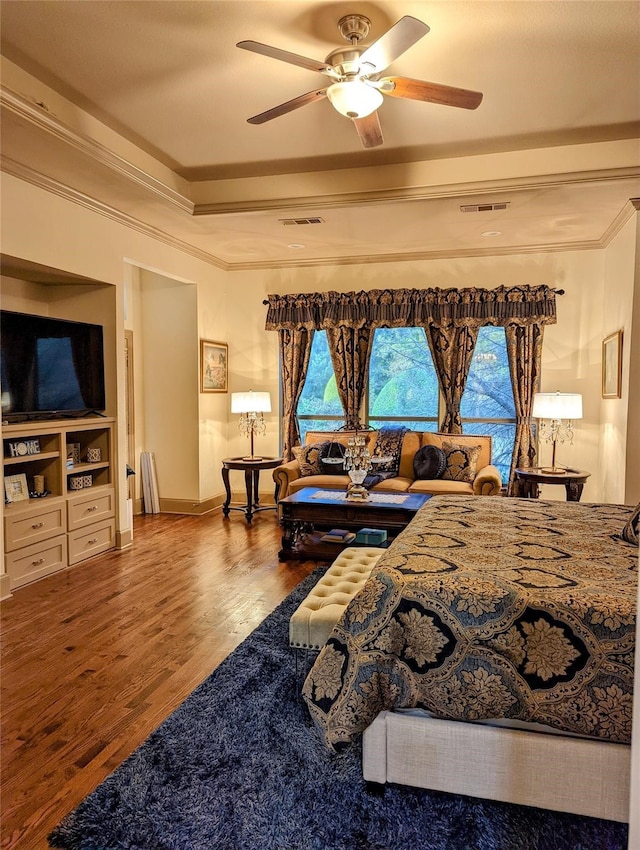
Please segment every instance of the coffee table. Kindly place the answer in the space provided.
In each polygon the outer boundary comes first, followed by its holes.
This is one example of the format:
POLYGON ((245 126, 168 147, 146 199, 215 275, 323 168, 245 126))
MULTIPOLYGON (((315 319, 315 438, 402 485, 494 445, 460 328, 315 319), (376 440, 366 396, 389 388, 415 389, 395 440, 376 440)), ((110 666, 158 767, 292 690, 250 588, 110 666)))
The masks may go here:
POLYGON ((335 527, 356 531, 364 527, 374 527, 386 530, 390 541, 406 527, 415 514, 429 499, 431 495, 408 493, 379 493, 372 490, 367 501, 348 501, 344 491, 304 488, 278 502, 279 517, 282 527, 282 547, 279 553, 279 560, 303 559, 320 560, 332 560, 344 547, 358 545, 353 542, 343 544, 321 542, 320 538, 325 531, 335 527))

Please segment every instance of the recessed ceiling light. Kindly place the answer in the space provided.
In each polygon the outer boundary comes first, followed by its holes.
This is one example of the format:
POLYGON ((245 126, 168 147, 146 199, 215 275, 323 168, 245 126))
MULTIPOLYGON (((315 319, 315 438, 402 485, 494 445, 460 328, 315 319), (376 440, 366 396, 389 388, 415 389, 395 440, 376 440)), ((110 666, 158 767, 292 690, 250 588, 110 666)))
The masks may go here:
POLYGON ((502 232, 498 230, 487 230, 489 231, 485 231, 481 232, 481 236, 486 237, 496 237, 502 235, 502 232))
POLYGON ((306 247, 304 244, 300 243, 291 243, 286 246, 290 249, 302 249, 306 247))

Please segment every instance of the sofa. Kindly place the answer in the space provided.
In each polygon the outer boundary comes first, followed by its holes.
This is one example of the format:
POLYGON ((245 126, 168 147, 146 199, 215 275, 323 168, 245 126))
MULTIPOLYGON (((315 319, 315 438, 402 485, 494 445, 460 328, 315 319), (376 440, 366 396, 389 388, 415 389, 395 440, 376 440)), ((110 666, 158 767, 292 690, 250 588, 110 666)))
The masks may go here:
MULTIPOLYGON (((428 432, 408 431, 403 435, 397 475, 385 479, 371 487, 371 491, 431 494, 499 495, 502 485, 501 477, 497 468, 491 464, 492 450, 492 441, 489 435, 458 435, 428 432), (474 469, 465 476, 467 480, 454 480, 445 473, 445 477, 428 478, 418 477, 414 467, 414 460, 421 447, 432 446, 442 450, 445 443, 475 449, 476 460, 474 469)), ((315 471, 306 464, 294 459, 275 468, 273 474, 279 500, 306 487, 321 489, 347 489, 351 479, 346 473, 329 474, 321 470, 315 471)), ((334 432, 310 431, 306 434, 305 447, 340 443, 345 447, 355 432, 340 431, 334 432)), ((378 431, 360 431, 357 435, 366 437, 369 451, 375 457, 378 431)))

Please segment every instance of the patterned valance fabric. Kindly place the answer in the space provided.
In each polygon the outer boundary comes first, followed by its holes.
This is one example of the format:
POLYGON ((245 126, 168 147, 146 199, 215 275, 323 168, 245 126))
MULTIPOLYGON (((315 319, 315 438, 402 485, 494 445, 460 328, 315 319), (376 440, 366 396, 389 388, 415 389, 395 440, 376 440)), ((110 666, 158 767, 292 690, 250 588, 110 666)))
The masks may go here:
POLYGON ((503 326, 510 325, 547 324, 556 322, 556 291, 547 285, 500 287, 490 289, 472 287, 464 288, 389 289, 342 293, 331 291, 327 292, 268 296, 266 330, 298 329, 318 330, 342 326, 355 327, 401 327, 454 324, 459 326, 478 327, 488 324, 503 326))

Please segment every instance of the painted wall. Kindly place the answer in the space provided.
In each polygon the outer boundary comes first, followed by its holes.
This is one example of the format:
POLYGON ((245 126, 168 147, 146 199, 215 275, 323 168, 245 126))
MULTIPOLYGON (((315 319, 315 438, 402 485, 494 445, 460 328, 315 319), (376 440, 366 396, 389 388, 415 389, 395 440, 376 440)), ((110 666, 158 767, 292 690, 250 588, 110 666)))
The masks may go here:
MULTIPOLYGON (((619 482, 624 480, 626 459, 625 400, 612 419, 620 437, 613 445, 602 438, 600 383, 601 341, 606 330, 620 321, 613 307, 624 317, 630 342, 633 305, 637 212, 606 250, 581 251, 365 265, 255 271, 224 272, 182 252, 19 180, 3 175, 3 205, 12 212, 3 221, 3 252, 114 284, 118 288, 116 328, 124 330, 124 303, 128 310, 127 324, 141 334, 142 288, 131 269, 136 267, 151 273, 149 291, 166 279, 194 286, 195 300, 188 309, 196 315, 188 334, 229 343, 229 392, 250 389, 271 391, 274 412, 267 418, 267 435, 258 439, 259 452, 276 455, 278 451, 278 412, 279 372, 277 334, 263 331, 266 309, 262 301, 270 293, 328 290, 343 291, 385 287, 533 285, 545 283, 566 291, 558 300, 558 324, 546 327, 543 360, 543 390, 578 391, 583 393, 584 419, 576 425, 574 445, 559 447, 561 461, 592 472, 582 499, 623 501, 619 482)), ((164 497, 205 500, 221 496, 220 468, 222 457, 246 452, 246 439, 238 433, 236 418, 230 414, 230 395, 197 393, 198 429, 183 428, 197 460, 188 484, 176 468, 163 482, 164 497)), ((143 356, 136 358, 136 396, 148 393, 145 375, 150 374, 145 351, 138 346, 143 356)), ((187 341, 187 382, 193 382, 196 339, 187 341)), ((157 453, 174 452, 175 434, 166 435, 151 449, 157 453)), ((124 408, 124 381, 118 387, 117 413, 122 420, 124 408)), ((563 489, 549 486, 545 498, 564 499, 563 489)), ((136 429, 147 435, 144 409, 136 419, 136 429)), ((627 488, 637 486, 637 468, 631 471, 627 488)), ((123 355, 118 357, 118 371, 124 373, 123 355)), ((167 308, 166 328, 171 328, 171 310, 167 308)), ((627 360, 626 375, 629 383, 630 364, 627 360)), ((550 449, 542 446, 542 460, 550 449)))
MULTIPOLYGON (((640 423, 640 214, 636 217, 635 238, 635 254, 634 273, 635 281, 631 333, 628 337, 629 369, 629 400, 627 416, 627 445, 625 502, 629 504, 640 504, 640 476, 638 472, 640 468, 640 423)), ((640 805, 636 811, 640 822, 640 805)))
MULTIPOLYGON (((546 326, 543 356, 542 391, 581 392, 583 396, 584 419, 574 424, 574 445, 564 444, 558 447, 558 459, 568 465, 591 471, 591 477, 585 486, 583 501, 599 501, 604 497, 602 470, 616 464, 619 477, 624 475, 624 455, 602 455, 600 446, 601 344, 603 333, 604 274, 606 258, 604 250, 515 255, 506 257, 486 257, 356 266, 342 266, 261 272, 233 272, 234 291, 243 291, 243 300, 230 304, 229 319, 235 345, 231 359, 235 359, 239 348, 241 372, 237 377, 240 389, 251 388, 270 391, 273 399, 277 397, 279 381, 277 369, 277 333, 261 334, 267 310, 262 303, 268 294, 335 290, 344 291, 391 287, 447 287, 546 284, 565 290, 565 295, 557 297, 558 324, 546 326)), ((274 421, 262 445, 265 452, 276 453, 278 444, 274 421)), ((543 489, 543 498, 563 500, 565 496, 563 487, 548 486, 543 489)), ((541 462, 549 462, 551 449, 548 444, 541 444, 541 462)), ((625 228, 633 232, 636 226, 635 215, 625 228)))
POLYGON ((640 388, 640 370, 639 353, 636 346, 632 359, 632 344, 634 325, 634 306, 638 310, 639 286, 635 283, 640 280, 638 269, 638 220, 635 216, 614 238, 604 253, 602 313, 602 339, 621 329, 623 333, 622 358, 622 394, 620 399, 600 399, 600 459, 603 472, 603 501, 629 503, 640 501, 639 467, 637 463, 630 464, 632 456, 638 461, 638 431, 630 428, 628 420, 629 411, 633 410, 637 422, 640 388), (627 451, 631 454, 627 462, 627 451))
MULTIPOLYGON (((118 376, 123 376, 125 367, 123 339, 125 326, 141 333, 141 310, 136 314, 136 294, 133 283, 132 267, 183 284, 192 284, 197 292, 189 334, 188 370, 192 375, 194 428, 181 430, 181 436, 197 459, 188 485, 183 481, 183 468, 164 478, 165 496, 172 498, 176 492, 196 502, 222 492, 220 472, 222 458, 227 455, 226 432, 229 415, 227 395, 201 396, 197 391, 199 337, 226 341, 229 336, 226 308, 228 276, 214 266, 117 222, 11 176, 2 173, 0 183, 3 210, 2 251, 6 255, 110 284, 116 294, 110 307, 114 331, 114 357, 118 376), (204 431, 215 432, 217 438, 206 440, 202 446, 200 434, 204 431), (125 292, 128 315, 125 325, 125 292)), ((126 456, 125 405, 125 381, 120 379, 109 412, 118 417, 118 457, 126 456)), ((128 521, 123 468, 118 509, 118 529, 128 529, 128 521)), ((136 360, 136 399, 144 397, 144 359, 140 346, 136 360)), ((140 441, 136 451, 149 450, 168 455, 176 449, 172 434, 151 450, 140 441)), ((146 432, 145 416, 141 414, 135 419, 143 437, 146 432)), ((168 309, 160 324, 170 324, 172 311, 168 309)), ((27 309, 17 298, 13 309, 27 309)), ((165 393, 166 388, 159 382, 157 391, 165 393)), ((167 338, 160 340, 166 346, 167 338)))

